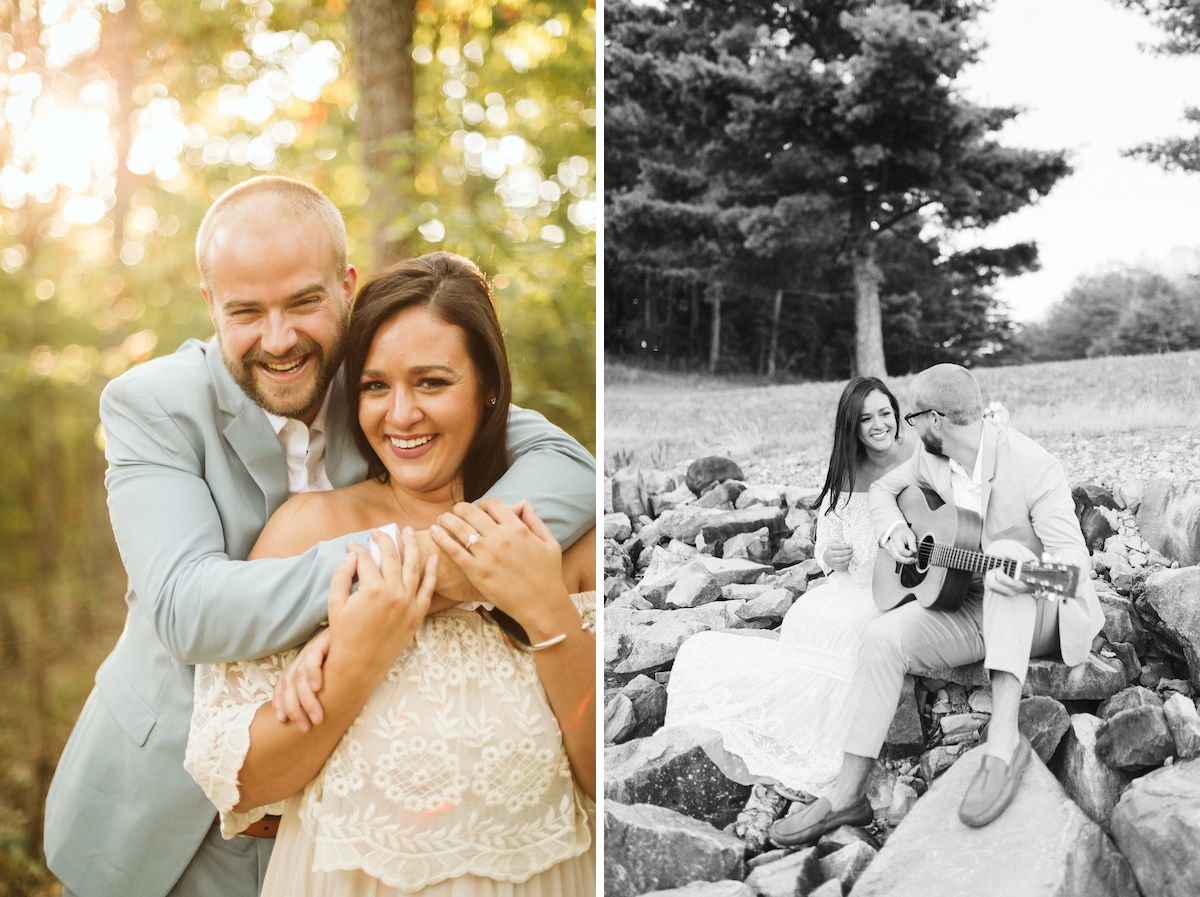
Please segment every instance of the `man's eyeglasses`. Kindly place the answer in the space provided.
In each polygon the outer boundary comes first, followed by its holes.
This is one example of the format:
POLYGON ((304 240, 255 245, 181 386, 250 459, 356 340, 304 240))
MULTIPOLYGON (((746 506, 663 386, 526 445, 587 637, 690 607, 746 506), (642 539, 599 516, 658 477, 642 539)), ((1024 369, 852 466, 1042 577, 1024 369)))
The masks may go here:
POLYGON ((904 415, 903 419, 910 427, 914 425, 913 423, 914 419, 922 415, 930 413, 940 414, 942 412, 939 412, 934 409, 924 409, 926 410, 917 411, 904 415))

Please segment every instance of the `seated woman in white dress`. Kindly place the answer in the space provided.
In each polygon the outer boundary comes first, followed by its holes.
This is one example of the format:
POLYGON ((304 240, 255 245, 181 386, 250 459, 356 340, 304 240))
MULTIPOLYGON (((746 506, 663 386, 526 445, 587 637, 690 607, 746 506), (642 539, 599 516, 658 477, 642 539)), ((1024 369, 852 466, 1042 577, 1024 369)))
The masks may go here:
POLYGON ((350 431, 369 464, 369 479, 350 488, 296 496, 271 518, 250 558, 299 555, 319 541, 396 522, 402 528, 398 542, 375 532, 380 564, 355 545, 331 585, 319 725, 300 727, 277 718, 271 703, 276 680, 297 651, 248 661, 198 667, 186 767, 218 808, 223 835, 230 838, 270 812, 282 815, 263 895, 509 895, 594 894, 595 688, 594 588, 596 547, 594 529, 565 553, 525 502, 513 509, 491 498, 471 506, 507 466, 505 438, 512 383, 489 285, 471 261, 437 252, 391 267, 362 288, 352 312, 344 371, 355 394, 350 431), (486 615, 457 605, 427 614, 437 578, 437 557, 421 567, 412 529, 430 527, 439 552, 457 563, 493 611, 486 615), (505 636, 495 621, 520 634, 531 648, 505 636))
POLYGON ((855 378, 845 387, 837 407, 832 450, 825 484, 813 504, 819 509, 815 554, 828 576, 800 597, 785 615, 777 640, 762 637, 761 632, 702 632, 685 641, 674 662, 669 685, 665 725, 695 727, 707 753, 727 777, 742 784, 769 783, 785 793, 821 794, 832 785, 841 763, 843 741, 849 725, 848 697, 864 628, 878 613, 870 592, 876 545, 867 507, 867 491, 872 482, 911 455, 912 447, 899 439, 899 407, 894 395, 876 378, 855 378))

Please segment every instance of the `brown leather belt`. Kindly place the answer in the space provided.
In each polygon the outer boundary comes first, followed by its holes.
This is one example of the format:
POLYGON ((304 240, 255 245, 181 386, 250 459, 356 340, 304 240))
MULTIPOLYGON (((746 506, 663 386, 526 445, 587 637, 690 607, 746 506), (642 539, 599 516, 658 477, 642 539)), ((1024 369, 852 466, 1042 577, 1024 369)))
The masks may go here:
MULTIPOLYGON (((281 816, 276 815, 268 815, 251 824, 245 829, 237 834, 238 837, 271 838, 276 838, 281 816)), ((219 814, 216 822, 219 826, 219 814)))

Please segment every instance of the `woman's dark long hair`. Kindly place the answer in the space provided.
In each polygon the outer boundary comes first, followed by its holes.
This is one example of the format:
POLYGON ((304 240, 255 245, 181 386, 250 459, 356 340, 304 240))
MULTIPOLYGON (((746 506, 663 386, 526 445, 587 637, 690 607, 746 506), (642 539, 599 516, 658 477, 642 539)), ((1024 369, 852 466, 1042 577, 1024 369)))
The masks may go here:
POLYGON ((872 391, 879 391, 887 397, 892 407, 896 423, 897 439, 900 433, 900 420, 898 400, 882 381, 873 377, 856 377, 849 382, 842 392, 837 409, 834 428, 834 440, 825 481, 820 493, 810 506, 811 510, 819 507, 828 494, 829 502, 827 513, 835 508, 842 494, 852 491, 855 470, 864 457, 866 450, 859 439, 857 431, 865 399, 872 391))
POLYGON ((361 428, 358 417, 361 373, 377 330, 408 308, 422 308, 435 317, 461 329, 485 399, 495 396, 495 404, 485 404, 482 422, 463 460, 464 499, 471 502, 483 495, 508 468, 507 435, 512 386, 505 345, 489 283, 477 266, 466 258, 447 252, 435 252, 395 264, 368 281, 357 295, 350 318, 344 362, 347 391, 352 400, 347 402, 348 426, 355 447, 368 464, 368 475, 386 484, 388 472, 361 428))

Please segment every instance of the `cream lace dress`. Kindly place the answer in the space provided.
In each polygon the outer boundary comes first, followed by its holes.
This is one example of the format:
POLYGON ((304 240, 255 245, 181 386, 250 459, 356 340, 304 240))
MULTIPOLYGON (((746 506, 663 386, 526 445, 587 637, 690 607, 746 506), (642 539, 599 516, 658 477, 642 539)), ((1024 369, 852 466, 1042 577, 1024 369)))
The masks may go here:
POLYGON ((850 690, 865 626, 879 614, 871 596, 871 581, 876 549, 866 493, 842 494, 838 508, 827 515, 823 506, 818 516, 815 556, 820 560, 830 542, 838 538, 853 546, 854 554, 847 572, 835 572, 800 596, 784 617, 777 639, 738 632, 704 632, 691 637, 680 649, 669 679, 666 725, 696 727, 706 751, 727 777, 744 784, 766 781, 819 795, 829 790, 841 764, 842 745, 851 721, 850 690))
MULTIPOLYGON (((249 746, 249 726, 259 706, 271 699, 276 681, 296 650, 256 660, 196 667, 193 715, 185 766, 220 811, 222 832, 228 838, 268 813, 283 814, 262 897, 343 897, 347 895, 518 895, 540 897, 595 894, 594 805, 574 784, 559 728, 540 683, 532 655, 511 647, 495 626, 475 612, 453 608, 428 617, 311 784, 287 800, 239 815, 231 811, 238 801, 237 777, 249 746)), ((571 596, 594 632, 595 591, 571 596)))

